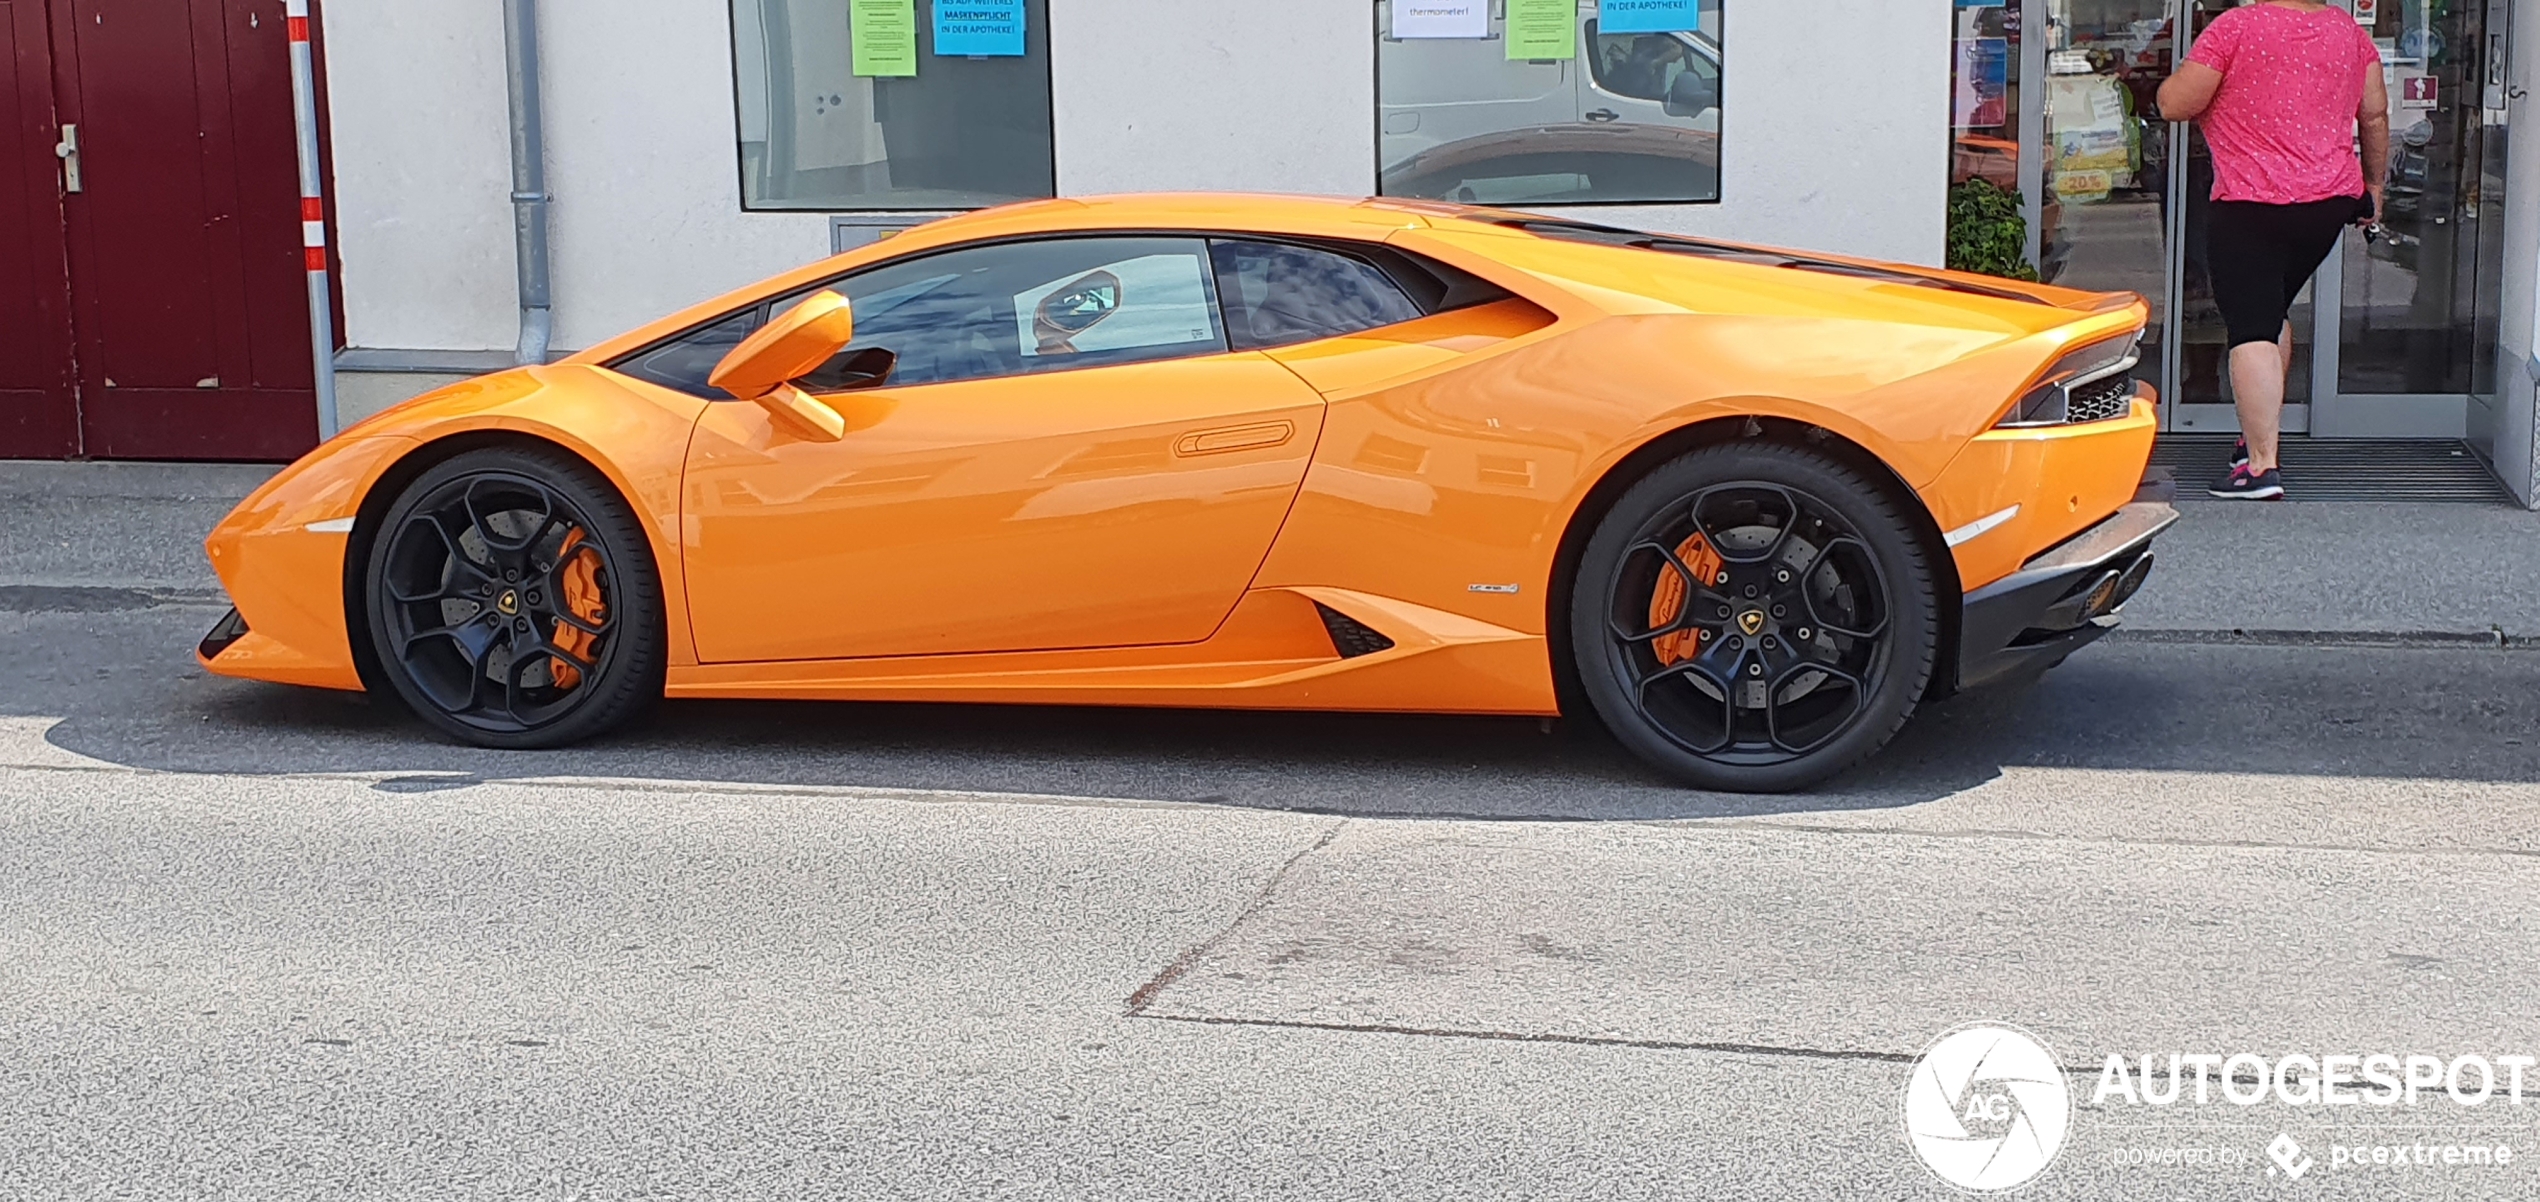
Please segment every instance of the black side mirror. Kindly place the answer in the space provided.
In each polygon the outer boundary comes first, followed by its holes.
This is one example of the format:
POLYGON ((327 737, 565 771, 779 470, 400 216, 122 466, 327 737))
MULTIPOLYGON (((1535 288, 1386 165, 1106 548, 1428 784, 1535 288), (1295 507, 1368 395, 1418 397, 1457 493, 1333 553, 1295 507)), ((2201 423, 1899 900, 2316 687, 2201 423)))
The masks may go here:
POLYGON ((882 347, 869 346, 831 359, 800 380, 800 384, 811 393, 834 393, 879 387, 886 383, 896 364, 896 353, 882 347))
POLYGON ((1679 73, 1670 85, 1663 109, 1669 116, 1694 117, 1706 110, 1718 108, 1720 103, 1718 82, 1716 78, 1708 78, 1689 68, 1679 73))

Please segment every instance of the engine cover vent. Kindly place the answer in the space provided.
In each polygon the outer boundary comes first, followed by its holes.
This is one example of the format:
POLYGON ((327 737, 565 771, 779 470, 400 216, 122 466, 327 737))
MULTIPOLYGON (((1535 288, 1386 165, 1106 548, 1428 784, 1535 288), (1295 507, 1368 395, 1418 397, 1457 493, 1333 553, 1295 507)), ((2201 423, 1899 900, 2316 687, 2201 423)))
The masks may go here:
POLYGON ((1316 607, 1337 652, 1344 658, 1354 658, 1388 650, 1396 646, 1393 640, 1348 616, 1316 601, 1316 607))

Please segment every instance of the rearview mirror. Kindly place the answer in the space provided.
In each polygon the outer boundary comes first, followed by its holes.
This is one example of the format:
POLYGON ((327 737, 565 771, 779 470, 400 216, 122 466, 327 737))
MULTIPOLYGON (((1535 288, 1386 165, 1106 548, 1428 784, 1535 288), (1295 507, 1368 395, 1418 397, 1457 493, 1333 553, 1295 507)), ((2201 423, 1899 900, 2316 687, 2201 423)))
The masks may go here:
POLYGON ((1035 310, 1034 331, 1039 354, 1065 354, 1075 352, 1072 340, 1117 312, 1121 302, 1121 280, 1109 270, 1096 270, 1042 299, 1035 310))
POLYGON ((834 291, 824 290, 811 295, 746 338, 720 361, 709 377, 709 384, 744 400, 754 401, 804 436, 820 441, 836 441, 844 435, 844 418, 793 383, 823 365, 852 339, 853 331, 849 300, 834 291))

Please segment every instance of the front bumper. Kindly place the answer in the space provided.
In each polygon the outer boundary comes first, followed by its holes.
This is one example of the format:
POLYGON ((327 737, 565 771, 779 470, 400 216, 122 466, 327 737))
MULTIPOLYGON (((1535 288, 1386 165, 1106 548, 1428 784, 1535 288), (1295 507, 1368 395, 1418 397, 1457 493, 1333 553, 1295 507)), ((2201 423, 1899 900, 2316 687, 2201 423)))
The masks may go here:
POLYGON ((334 440, 271 478, 226 516, 205 539, 205 552, 235 608, 236 622, 225 618, 196 648, 198 663, 215 675, 351 691, 364 688, 353 661, 346 597, 349 522, 370 484, 416 442, 400 436, 356 436, 334 440))
POLYGON ((2141 586, 2153 563, 2149 544, 2180 517, 2176 509, 2161 500, 2141 500, 2123 506, 2117 513, 2023 564, 2018 570, 1965 596, 1957 673, 1960 688, 2043 672, 2116 626, 2116 610, 2141 586))

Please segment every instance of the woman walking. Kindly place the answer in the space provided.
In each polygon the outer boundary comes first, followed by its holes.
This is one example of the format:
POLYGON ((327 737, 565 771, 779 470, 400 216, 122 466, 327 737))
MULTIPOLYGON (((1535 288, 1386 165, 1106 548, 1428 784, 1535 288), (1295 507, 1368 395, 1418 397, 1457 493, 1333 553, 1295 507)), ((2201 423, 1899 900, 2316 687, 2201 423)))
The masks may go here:
POLYGON ((2337 245, 2344 227, 2378 222, 2388 167, 2388 101, 2378 50, 2352 16, 2319 0, 2265 0, 2221 14, 2195 41, 2187 60, 2159 90, 2158 103, 2166 119, 2198 121, 2211 149, 2215 178, 2208 230, 2208 259, 2215 298, 2227 326, 2229 372, 2243 436, 2228 474, 2208 490, 2216 498, 2274 500, 2284 496, 2278 461, 2281 414, 2292 357, 2292 329, 2287 316, 2299 291, 2337 245))

